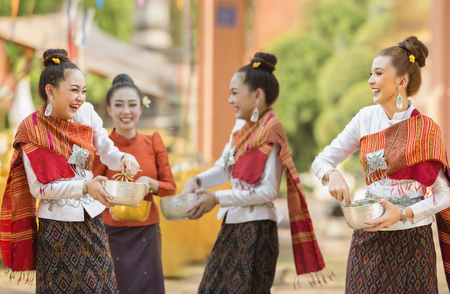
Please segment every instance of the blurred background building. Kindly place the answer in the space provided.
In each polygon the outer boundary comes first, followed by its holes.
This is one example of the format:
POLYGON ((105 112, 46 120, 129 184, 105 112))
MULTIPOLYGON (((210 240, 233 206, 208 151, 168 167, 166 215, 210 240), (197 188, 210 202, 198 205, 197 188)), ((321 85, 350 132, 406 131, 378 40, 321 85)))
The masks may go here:
MULTIPOLYGON (((235 122, 234 110, 228 105, 229 82, 236 70, 249 61, 256 51, 272 52, 279 58, 275 73, 280 83, 280 96, 274 107, 285 127, 295 162, 310 198, 328 202, 330 197, 308 173, 313 159, 344 127, 360 108, 372 104, 372 95, 367 83, 373 58, 380 49, 393 45, 410 35, 415 35, 429 47, 430 54, 423 72, 423 85, 419 94, 411 99, 417 108, 437 121, 441 125, 446 146, 450 149, 450 116, 446 113, 450 108, 450 41, 449 28, 450 2, 445 0, 193 0, 2 0, 0 4, 0 197, 3 193, 12 153, 11 144, 15 129, 25 115, 42 105, 37 92, 37 84, 42 67, 42 53, 49 48, 66 48, 73 60, 85 74, 88 92, 87 101, 93 103, 108 129, 114 125, 107 114, 105 96, 113 77, 120 73, 128 73, 138 86, 152 101, 150 108, 145 108, 138 127, 144 134, 159 130, 170 153, 170 158, 179 191, 189 177, 210 166, 221 154, 235 122)), ((165 274, 169 277, 185 276, 184 264, 207 259, 220 226, 213 212, 197 222, 161 222, 164 249, 163 256, 165 274)), ((342 165, 354 192, 363 184, 359 155, 355 154, 342 165)))

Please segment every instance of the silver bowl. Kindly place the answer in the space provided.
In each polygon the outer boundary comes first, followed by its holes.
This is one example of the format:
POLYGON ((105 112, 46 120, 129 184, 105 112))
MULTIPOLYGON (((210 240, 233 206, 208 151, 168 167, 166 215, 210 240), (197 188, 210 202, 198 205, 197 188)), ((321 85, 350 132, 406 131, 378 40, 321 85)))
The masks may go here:
POLYGON ((135 207, 139 206, 142 202, 147 193, 147 186, 142 183, 133 182, 119 181, 108 180, 104 182, 104 189, 115 199, 106 199, 109 203, 119 205, 130 206, 135 207))
MULTIPOLYGON (((346 207, 342 206, 343 215, 349 227, 355 230, 364 229, 369 228, 374 226, 372 225, 368 225, 364 224, 365 221, 372 220, 378 218, 383 215, 385 211, 385 207, 381 204, 377 202, 372 204, 362 206, 354 207, 346 207)), ((358 202, 357 200, 353 202, 358 202)))
POLYGON ((194 193, 190 193, 188 194, 183 194, 167 197, 161 198, 160 203, 162 213, 167 220, 172 221, 186 220, 196 212, 194 211, 187 214, 185 212, 188 208, 195 204, 198 200, 198 196, 194 193))

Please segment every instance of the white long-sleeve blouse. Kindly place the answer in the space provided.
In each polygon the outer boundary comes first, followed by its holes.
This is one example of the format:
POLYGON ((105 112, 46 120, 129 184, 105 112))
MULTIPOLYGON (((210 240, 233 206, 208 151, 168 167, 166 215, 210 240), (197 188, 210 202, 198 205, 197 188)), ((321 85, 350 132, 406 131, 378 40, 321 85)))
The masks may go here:
MULTIPOLYGON (((220 190, 215 193, 219 198, 221 207, 218 214, 218 219, 221 219, 227 213, 226 223, 240 223, 259 220, 271 220, 279 223, 283 218, 282 214, 275 206, 273 202, 278 196, 281 181, 284 169, 282 162, 279 160, 277 154, 280 148, 275 145, 266 159, 265 166, 258 183, 253 186, 251 192, 247 189, 242 190, 232 183, 237 179, 230 178, 228 173, 225 169, 225 163, 231 144, 231 135, 230 140, 226 145, 221 156, 216 162, 214 167, 196 176, 202 181, 202 188, 209 188, 219 186, 230 180, 232 184, 232 188, 228 190, 220 190)), ((245 121, 238 119, 232 133, 239 130, 245 125, 245 121)))
MULTIPOLYGON (((76 175, 74 178, 57 180, 47 184, 43 184, 39 182, 33 170, 29 159, 22 149, 23 160, 28 182, 32 196, 40 200, 37 211, 37 217, 61 221, 84 221, 84 210, 92 217, 99 215, 106 207, 94 199, 88 194, 83 196, 83 183, 85 179, 89 180, 93 178, 92 171, 86 171, 86 178, 76 175), (56 203, 50 203, 56 201, 56 203)), ((94 110, 93 106, 85 101, 77 112, 77 117, 72 121, 76 123, 91 126, 94 132, 94 145, 96 149, 96 153, 100 156, 102 162, 112 170, 120 171, 120 159, 125 153, 120 152, 114 145, 108 136, 108 132, 104 129, 102 120, 94 110)))
MULTIPOLYGON (((355 152, 360 148, 359 142, 362 137, 371 134, 381 131, 403 120, 410 118, 412 112, 415 108, 411 103, 406 112, 398 112, 394 114, 392 120, 387 116, 381 106, 375 105, 363 108, 351 121, 345 128, 315 159, 312 165, 312 169, 316 176, 321 180, 323 185, 329 184, 322 180, 327 171, 335 167, 355 152)), ((433 196, 409 206, 414 214, 414 218, 410 218, 404 223, 400 221, 385 230, 395 230, 406 229, 431 224, 434 220, 434 214, 450 206, 450 191, 449 184, 441 167, 441 170, 434 184, 432 185, 436 204, 433 201, 433 196)), ((379 196, 399 197, 405 194, 411 198, 425 196, 421 184, 415 181, 407 180, 396 181, 396 185, 393 186, 393 181, 388 178, 384 182, 378 181, 367 186, 368 191, 379 196)))

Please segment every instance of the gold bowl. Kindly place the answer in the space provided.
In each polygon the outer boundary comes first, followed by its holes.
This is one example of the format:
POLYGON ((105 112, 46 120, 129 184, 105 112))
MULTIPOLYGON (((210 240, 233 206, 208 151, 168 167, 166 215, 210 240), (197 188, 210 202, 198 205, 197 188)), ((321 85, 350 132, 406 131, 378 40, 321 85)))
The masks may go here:
POLYGON ((121 205, 116 205, 110 208, 109 209, 111 215, 113 219, 121 221, 123 220, 139 222, 144 222, 149 218, 152 202, 148 201, 144 201, 137 207, 133 207, 121 205))
MULTIPOLYGON (((364 229, 369 228, 374 226, 372 225, 367 225, 363 223, 369 220, 373 220, 382 216, 385 212, 385 208, 381 203, 376 202, 371 204, 361 206, 353 207, 348 207, 342 206, 343 215, 349 227, 355 230, 364 229)), ((353 203, 357 203, 360 201, 355 201, 353 203)))
POLYGON ((108 180, 104 182, 104 189, 115 199, 106 199, 109 203, 119 205, 130 206, 135 207, 139 206, 142 202, 147 193, 147 187, 145 184, 136 182, 116 181, 112 180, 108 180))
POLYGON ((162 213, 167 220, 172 221, 186 220, 196 212, 194 211, 187 214, 185 212, 188 208, 195 204, 198 200, 198 196, 194 193, 190 193, 188 194, 183 194, 167 197, 161 198, 160 203, 162 213))

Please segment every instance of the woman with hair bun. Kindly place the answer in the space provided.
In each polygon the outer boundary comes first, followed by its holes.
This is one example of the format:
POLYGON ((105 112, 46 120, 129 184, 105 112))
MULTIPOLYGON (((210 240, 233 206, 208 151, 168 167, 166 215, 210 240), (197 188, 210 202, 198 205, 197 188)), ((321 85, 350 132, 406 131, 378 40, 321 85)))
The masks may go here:
MULTIPOLYGON (((421 114, 407 99, 417 94, 421 85, 421 70, 429 53, 427 47, 415 37, 411 36, 394 46, 381 50, 374 58, 368 82, 372 92, 375 105, 361 109, 338 137, 317 156, 312 166, 314 172, 324 185, 328 184, 330 194, 348 207, 350 200, 349 188, 341 173, 335 167, 359 149, 367 187, 366 198, 381 203, 385 208, 385 213, 377 219, 365 222, 367 229, 354 231, 347 264, 346 293, 437 293, 436 256, 431 226, 436 214, 444 265, 450 262, 449 231, 446 225, 450 219, 450 196, 448 164, 439 126, 430 118, 421 114)), ((450 276, 448 266, 444 266, 448 282, 450 276)))
MULTIPOLYGON (((115 266, 118 289, 125 294, 143 293, 160 294, 165 293, 164 280, 161 256, 161 233, 159 225, 159 214, 158 209, 153 199, 153 195, 161 197, 175 195, 176 187, 169 163, 168 155, 158 131, 150 135, 144 135, 137 132, 136 127, 143 110, 144 105, 148 106, 149 101, 147 97, 143 97, 139 89, 128 75, 120 74, 114 78, 111 88, 107 91, 107 109, 114 122, 115 126, 109 137, 120 150, 133 155, 143 168, 143 172, 137 178, 137 182, 141 182, 149 185, 151 190, 144 199, 144 206, 150 206, 148 215, 145 220, 128 220, 117 218, 112 211, 105 210, 103 217, 115 266)), ((100 162, 100 157, 95 157, 93 173, 110 178, 116 173, 100 162)))
POLYGON ((118 293, 113 264, 101 214, 105 207, 112 207, 106 200, 113 198, 102 188, 102 182, 108 178, 101 176, 93 177, 91 170, 95 152, 99 155, 102 161, 112 169, 134 175, 139 171, 139 165, 133 156, 119 151, 108 137, 107 132, 102 126, 102 121, 90 104, 85 102, 86 86, 83 74, 69 59, 66 51, 62 49, 48 49, 43 55, 45 67, 41 74, 39 82, 39 94, 44 103, 38 110, 24 119, 18 128, 13 146, 15 150, 11 162, 11 167, 3 200, 2 209, 0 244, 5 266, 12 270, 11 276, 19 275, 19 281, 25 278, 27 283, 33 280, 32 271, 36 270, 36 293, 118 293), (36 216, 39 220, 39 228, 37 231, 36 216), (36 199, 40 200, 36 213, 36 199))
MULTIPOLYGON (((288 142, 284 128, 271 106, 277 99, 279 92, 279 84, 273 73, 277 60, 274 55, 266 53, 256 53, 253 59, 235 73, 230 83, 230 96, 228 101, 235 110, 237 121, 230 138, 224 149, 223 154, 214 167, 188 180, 185 185, 182 193, 197 193, 201 198, 186 212, 195 211, 190 219, 198 219, 218 205, 221 207, 217 218, 225 217, 208 261, 198 293, 269 293, 273 283, 279 250, 277 228, 277 224, 284 217, 272 202, 278 197, 283 171, 287 170, 288 204, 296 270, 298 275, 319 272, 324 280, 323 270, 325 265, 316 241, 302 186, 291 157, 288 142), (229 180, 230 180, 232 189, 213 192, 207 188, 219 186, 229 180)), ((314 279, 317 275, 310 275, 312 284, 321 282, 314 279)))

